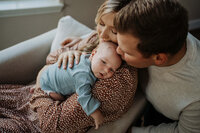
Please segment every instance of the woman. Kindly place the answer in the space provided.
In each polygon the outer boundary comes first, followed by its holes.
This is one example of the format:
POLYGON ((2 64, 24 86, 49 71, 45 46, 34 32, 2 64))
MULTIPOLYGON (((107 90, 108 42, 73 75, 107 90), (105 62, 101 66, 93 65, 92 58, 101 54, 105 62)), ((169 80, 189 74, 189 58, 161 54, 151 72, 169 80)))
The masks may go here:
MULTIPOLYGON (((40 89, 36 89, 33 95, 29 94, 29 89, 33 86, 18 86, 2 85, 0 94, 2 99, 0 105, 1 114, 1 118, 5 118, 0 120, 0 128, 5 132, 63 132, 86 132, 90 127, 95 125, 92 118, 87 116, 82 109, 80 105, 77 101, 77 97, 76 93, 71 96, 65 101, 61 103, 53 100, 40 89), (30 96, 30 107, 28 104, 30 96), (33 112, 30 108, 31 107, 35 112, 33 112)), ((100 108, 105 115, 105 119, 104 123, 116 120, 125 113, 133 102, 134 95, 136 90, 137 82, 137 72, 135 68, 128 66, 125 63, 116 73, 112 78, 104 80, 99 80, 95 85, 92 92, 95 97, 99 99, 102 104, 100 108)), ((85 41, 88 43, 94 43, 98 44, 98 35, 101 41, 111 41, 117 43, 116 34, 115 30, 113 27, 113 20, 115 13, 119 11, 124 6, 129 3, 129 1, 121 0, 107 0, 100 8, 96 18, 97 26, 97 30, 98 34, 94 33, 87 39, 75 45, 65 45, 65 47, 48 56, 47 61, 48 64, 53 63, 57 60, 60 54, 67 49, 78 49, 86 46, 84 42, 85 41)), ((63 55, 59 57, 62 59, 63 55)))
MULTIPOLYGON (((134 95, 136 90, 137 82, 137 74, 136 69, 128 66, 125 63, 115 76, 115 77, 108 80, 100 80, 94 85, 93 92, 94 96, 98 98, 102 104, 101 110, 107 118, 104 123, 115 120, 124 114, 127 110, 133 101, 134 95), (103 95, 107 94, 107 96, 103 95)), ((63 52, 69 49, 72 50, 76 49, 80 49, 84 51, 88 50, 88 46, 95 46, 99 44, 99 41, 111 41, 117 44, 116 32, 113 25, 113 20, 116 13, 130 1, 124 1, 108 0, 99 8, 98 13, 96 18, 97 28, 97 32, 92 33, 89 38, 76 43, 75 44, 69 43, 65 45, 65 42, 69 42, 69 39, 62 44, 65 46, 55 52, 50 54, 47 58, 47 64, 51 64, 56 62, 59 56, 59 60, 65 59, 65 55, 69 53, 63 52)), ((78 129, 82 129, 89 126, 94 126, 92 120, 83 113, 77 112, 69 112, 65 111, 67 112, 62 112, 63 116, 57 116, 60 120, 58 121, 63 121, 66 123, 71 123, 65 125, 69 132, 73 132, 78 129), (65 115, 68 114, 73 118, 74 121, 69 121, 65 119, 70 119, 65 115), (77 118, 72 116, 77 115, 77 113, 79 114, 77 118), (73 125, 77 127, 74 128, 68 125, 73 125), (78 118, 81 117, 85 121, 80 121, 82 120, 78 118)), ((45 125, 43 131, 49 132, 52 128, 52 123, 46 123, 47 119, 40 117, 41 122, 45 125)), ((67 100, 76 101, 77 96, 72 95, 75 97, 71 97, 67 100)), ((36 106, 36 108, 41 105, 39 104, 32 103, 32 106, 36 106)), ((58 112, 54 107, 52 112, 58 112)), ((76 106, 77 103, 73 103, 73 107, 76 106)), ((78 109, 82 111, 80 105, 78 109)), ((63 103, 62 106, 68 106, 63 103)), ((64 62, 62 66, 66 65, 64 62)), ((55 114, 50 114, 53 115, 55 118, 55 114)), ((51 104, 51 100, 50 102, 47 104, 51 104)), ((41 116, 44 114, 41 112, 41 116)), ((52 117, 51 115, 47 118, 52 117)), ((79 56, 75 54, 77 57, 79 56)), ((54 120, 50 120, 53 122, 54 120)), ((70 40, 73 42, 75 41, 70 40)))

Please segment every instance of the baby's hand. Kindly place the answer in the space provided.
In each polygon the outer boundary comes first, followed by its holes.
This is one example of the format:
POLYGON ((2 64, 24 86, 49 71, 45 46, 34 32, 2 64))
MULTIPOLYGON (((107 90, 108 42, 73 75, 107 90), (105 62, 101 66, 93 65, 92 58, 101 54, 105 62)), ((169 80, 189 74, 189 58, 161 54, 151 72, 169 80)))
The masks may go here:
POLYGON ((104 117, 100 110, 97 109, 96 111, 91 114, 91 117, 94 119, 95 123, 95 129, 98 129, 100 124, 102 124, 104 119, 104 117))

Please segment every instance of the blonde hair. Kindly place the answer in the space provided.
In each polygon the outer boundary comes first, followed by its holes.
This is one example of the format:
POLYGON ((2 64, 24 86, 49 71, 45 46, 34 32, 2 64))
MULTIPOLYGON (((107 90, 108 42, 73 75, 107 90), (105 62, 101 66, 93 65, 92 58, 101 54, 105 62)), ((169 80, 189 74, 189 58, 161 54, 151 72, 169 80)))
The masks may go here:
MULTIPOLYGON (((100 7, 98 10, 95 20, 96 25, 97 24, 99 23, 102 16, 108 13, 116 13, 129 3, 132 0, 106 0, 100 7)), ((87 43, 89 44, 79 49, 80 50, 86 52, 91 52, 99 43, 99 37, 95 42, 89 43, 87 43)))
POLYGON ((79 50, 84 52, 91 53, 93 49, 94 51, 95 47, 96 49, 99 43, 99 39, 97 40, 93 43, 87 43, 87 45, 83 47, 82 46, 79 50))
POLYGON ((108 13, 116 13, 129 3, 131 0, 106 0, 100 7, 98 10, 95 20, 96 24, 98 24, 102 16, 108 13))

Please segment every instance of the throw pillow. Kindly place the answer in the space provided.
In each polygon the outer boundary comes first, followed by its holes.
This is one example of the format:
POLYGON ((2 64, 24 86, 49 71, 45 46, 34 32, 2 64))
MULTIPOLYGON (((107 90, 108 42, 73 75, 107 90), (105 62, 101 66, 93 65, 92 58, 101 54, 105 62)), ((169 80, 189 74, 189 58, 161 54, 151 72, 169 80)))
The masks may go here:
POLYGON ((90 32, 91 34, 93 30, 88 27, 85 25, 79 22, 70 16, 67 16, 63 17, 59 20, 57 28, 56 35, 52 43, 51 49, 50 52, 54 51, 61 47, 61 45, 60 45, 63 41, 69 37, 79 37, 84 38, 90 35, 90 32))

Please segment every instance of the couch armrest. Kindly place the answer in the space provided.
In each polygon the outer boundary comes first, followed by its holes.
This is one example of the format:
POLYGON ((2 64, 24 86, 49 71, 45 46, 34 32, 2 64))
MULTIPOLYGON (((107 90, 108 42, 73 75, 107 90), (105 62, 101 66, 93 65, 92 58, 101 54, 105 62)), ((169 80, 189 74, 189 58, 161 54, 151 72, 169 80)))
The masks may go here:
POLYGON ((136 122, 143 113, 144 111, 145 105, 146 107, 147 102, 142 91, 139 89, 138 89, 135 96, 134 102, 130 109, 119 119, 113 122, 111 122, 102 126, 97 130, 94 129, 94 127, 87 132, 88 133, 123 133, 127 132, 127 129, 132 125, 136 124, 136 122))
POLYGON ((56 33, 56 29, 55 29, 35 37, 26 41, 17 44, 4 50, 0 51, 0 84, 10 83, 25 84, 35 80, 36 77, 38 72, 45 63, 46 59, 46 57, 49 53, 52 42, 56 33))

